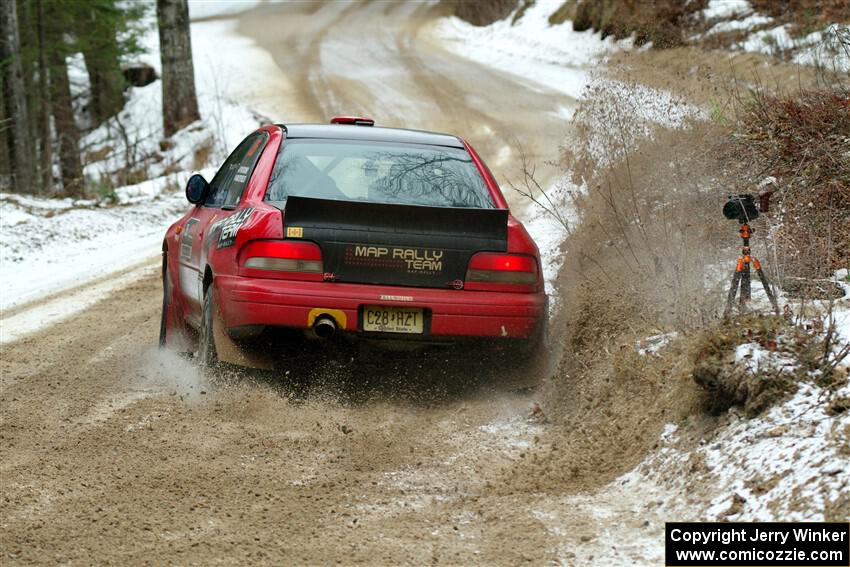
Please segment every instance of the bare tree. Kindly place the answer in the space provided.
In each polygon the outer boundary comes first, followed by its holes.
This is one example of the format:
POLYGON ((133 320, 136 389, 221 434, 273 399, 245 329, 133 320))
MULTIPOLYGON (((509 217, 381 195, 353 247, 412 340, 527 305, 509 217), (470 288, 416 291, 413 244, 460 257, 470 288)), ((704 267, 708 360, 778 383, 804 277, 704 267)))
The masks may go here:
POLYGON ((16 2, 12 0, 1 0, 0 5, 0 68, 2 72, 2 87, 5 110, 4 114, 10 119, 11 127, 6 133, 12 176, 12 186, 15 191, 30 193, 35 191, 35 153, 29 125, 29 115, 22 66, 16 2))
POLYGON ((195 87, 187 0, 157 0, 157 16, 159 32, 162 74, 162 96, 164 133, 167 137, 199 118, 195 87))

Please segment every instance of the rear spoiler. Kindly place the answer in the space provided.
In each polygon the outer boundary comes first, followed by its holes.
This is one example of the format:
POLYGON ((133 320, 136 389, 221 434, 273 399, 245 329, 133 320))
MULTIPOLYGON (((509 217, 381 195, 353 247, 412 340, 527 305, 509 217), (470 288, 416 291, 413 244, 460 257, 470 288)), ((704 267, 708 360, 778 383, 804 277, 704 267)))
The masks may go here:
POLYGON ((284 209, 284 224, 287 229, 291 227, 301 228, 305 239, 321 241, 354 242, 365 244, 391 244, 424 247, 441 247, 474 251, 507 251, 507 235, 508 211, 504 209, 487 209, 440 207, 333 200, 294 196, 287 199, 284 209))

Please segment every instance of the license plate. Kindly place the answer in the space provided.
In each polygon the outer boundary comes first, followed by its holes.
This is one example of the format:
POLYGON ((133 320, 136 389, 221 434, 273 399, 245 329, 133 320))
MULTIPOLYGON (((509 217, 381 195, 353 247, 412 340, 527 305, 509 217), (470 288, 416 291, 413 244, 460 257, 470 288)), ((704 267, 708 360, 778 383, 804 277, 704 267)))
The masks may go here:
POLYGON ((380 306, 365 306, 363 313, 363 330, 371 332, 423 334, 423 310, 419 308, 407 308, 380 306))

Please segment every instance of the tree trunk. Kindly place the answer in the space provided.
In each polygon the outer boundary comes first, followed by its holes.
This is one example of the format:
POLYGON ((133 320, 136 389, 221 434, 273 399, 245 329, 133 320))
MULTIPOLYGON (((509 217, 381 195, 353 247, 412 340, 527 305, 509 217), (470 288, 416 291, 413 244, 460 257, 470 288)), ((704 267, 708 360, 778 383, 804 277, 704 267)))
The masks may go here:
POLYGON ((65 41, 66 29, 67 25, 63 20, 62 6, 55 2, 44 2, 44 32, 48 48, 45 55, 49 77, 50 107, 52 113, 56 144, 55 149, 58 154, 60 174, 64 195, 78 198, 83 195, 84 183, 80 153, 80 134, 74 115, 66 55, 69 47, 65 41))
POLYGON ((111 48, 106 46, 94 49, 86 49, 83 53, 90 83, 91 102, 90 107, 92 122, 92 127, 97 127, 109 118, 115 115, 122 109, 124 102, 123 89, 124 81, 117 54, 113 51, 117 48, 113 44, 111 48))
POLYGON ((51 112, 50 103, 50 94, 49 71, 46 55, 49 48, 46 42, 46 27, 44 11, 42 0, 36 0, 38 48, 38 59, 39 77, 38 90, 40 102, 38 117, 38 132, 37 137, 39 141, 39 174, 43 190, 49 193, 53 186, 53 158, 52 137, 50 125, 51 112))
POLYGON ((72 104, 72 96, 65 57, 59 53, 52 57, 50 77, 51 89, 51 103, 57 138, 61 177, 65 195, 71 196, 82 196, 83 178, 79 144, 79 131, 75 121, 72 104))
POLYGON ((125 80, 120 66, 118 42, 115 35, 117 31, 112 21, 104 16, 101 10, 91 9, 84 12, 85 16, 82 20, 79 33, 86 36, 83 52, 86 67, 89 78, 91 99, 90 109, 93 128, 120 111, 124 104, 124 94, 125 80))
POLYGON ((11 166, 12 188, 18 192, 32 193, 35 189, 35 154, 30 130, 29 115, 21 62, 21 55, 16 2, 12 0, 0 0, 0 66, 2 66, 2 85, 5 113, 10 123, 10 128, 5 129, 11 166))
POLYGON ((157 0, 157 16, 160 43, 162 74, 162 96, 164 133, 167 138, 178 130, 199 119, 199 115, 195 89, 188 7, 187 0, 157 0))
POLYGON ((34 192, 38 191, 38 147, 39 143, 37 123, 39 102, 37 93, 34 87, 37 75, 36 70, 37 40, 34 17, 31 3, 26 1, 17 1, 17 22, 20 47, 20 59, 28 111, 29 135, 33 145, 33 155, 35 159, 33 167, 34 175, 34 192))
POLYGON ((11 179, 11 168, 8 150, 10 142, 8 137, 10 128, 8 124, 5 106, 5 97, 0 97, 0 190, 7 190, 11 179))

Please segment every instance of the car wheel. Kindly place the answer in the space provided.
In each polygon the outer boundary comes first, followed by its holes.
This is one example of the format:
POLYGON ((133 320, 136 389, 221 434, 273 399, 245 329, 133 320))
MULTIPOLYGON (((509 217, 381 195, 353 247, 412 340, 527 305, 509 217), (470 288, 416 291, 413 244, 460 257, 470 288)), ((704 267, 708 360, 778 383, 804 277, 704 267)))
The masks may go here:
POLYGON ((210 283, 204 298, 202 317, 199 333, 198 346, 198 359, 201 366, 205 368, 213 368, 217 366, 218 362, 217 352, 215 348, 214 331, 214 311, 217 307, 215 301, 215 288, 214 283, 210 283))

